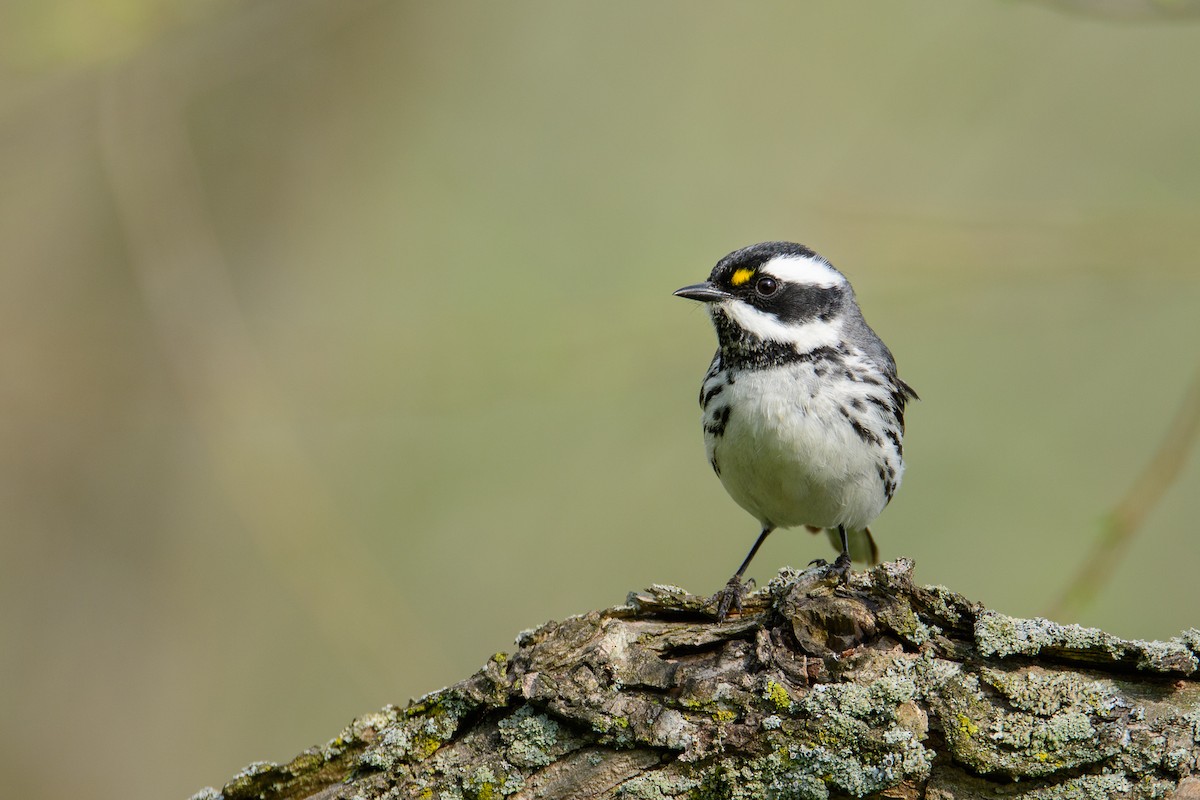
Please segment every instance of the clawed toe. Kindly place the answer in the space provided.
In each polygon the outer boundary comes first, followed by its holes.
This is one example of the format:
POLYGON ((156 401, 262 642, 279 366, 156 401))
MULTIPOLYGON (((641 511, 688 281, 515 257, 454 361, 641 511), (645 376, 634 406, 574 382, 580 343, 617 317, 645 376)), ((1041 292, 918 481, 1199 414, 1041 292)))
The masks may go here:
POLYGON ((744 583, 736 575, 728 581, 726 585, 711 598, 709 602, 716 603, 716 617, 718 622, 723 622, 728 616, 731 611, 741 612, 743 605, 743 600, 747 591, 754 583, 752 579, 744 583))
POLYGON ((848 554, 843 553, 838 556, 832 564, 824 559, 820 558, 812 560, 809 564, 810 567, 824 568, 829 574, 837 576, 840 583, 844 584, 848 582, 848 579, 851 572, 851 559, 848 554))
POLYGON ((840 583, 844 584, 848 582, 849 576, 851 572, 851 558, 847 553, 841 553, 829 568, 830 572, 838 576, 840 583))

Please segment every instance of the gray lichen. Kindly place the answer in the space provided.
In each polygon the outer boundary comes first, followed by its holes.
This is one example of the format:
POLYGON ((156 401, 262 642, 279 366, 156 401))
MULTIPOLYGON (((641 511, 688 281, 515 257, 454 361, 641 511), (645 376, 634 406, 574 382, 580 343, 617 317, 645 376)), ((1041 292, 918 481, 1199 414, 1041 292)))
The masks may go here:
POLYGON ((512 715, 499 721, 498 726, 506 757, 511 763, 519 767, 541 767, 550 764, 554 759, 553 750, 558 743, 559 724, 543 714, 535 713, 530 706, 522 706, 512 715))
POLYGON ((1166 642, 1148 642, 1122 639, 1095 628, 1061 624, 1040 618, 1018 619, 985 609, 978 615, 975 625, 975 638, 980 653, 986 656, 1006 657, 1013 655, 1036 656, 1044 652, 1053 655, 1061 653, 1079 661, 1092 660, 1102 663, 1132 663, 1139 669, 1153 672, 1191 675, 1196 672, 1200 662, 1185 638, 1191 635, 1191 631, 1166 642))

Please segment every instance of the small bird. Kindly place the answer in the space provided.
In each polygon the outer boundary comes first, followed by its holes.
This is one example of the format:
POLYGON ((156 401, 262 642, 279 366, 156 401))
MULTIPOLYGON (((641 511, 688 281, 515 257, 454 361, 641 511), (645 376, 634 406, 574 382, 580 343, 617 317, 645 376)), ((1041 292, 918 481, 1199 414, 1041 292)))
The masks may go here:
POLYGON ((679 288, 674 295, 705 303, 717 334, 718 348, 703 380, 699 396, 707 457, 728 494, 761 523, 761 532, 738 570, 715 596, 718 620, 739 609, 747 586, 741 580, 756 552, 773 530, 804 525, 814 534, 824 528, 840 553, 831 568, 845 581, 853 560, 877 563, 877 548, 867 526, 880 514, 899 487, 904 468, 902 443, 905 404, 918 395, 900 378, 891 352, 864 320, 849 281, 825 259, 801 243, 764 242, 740 249, 719 260, 706 282, 679 288))

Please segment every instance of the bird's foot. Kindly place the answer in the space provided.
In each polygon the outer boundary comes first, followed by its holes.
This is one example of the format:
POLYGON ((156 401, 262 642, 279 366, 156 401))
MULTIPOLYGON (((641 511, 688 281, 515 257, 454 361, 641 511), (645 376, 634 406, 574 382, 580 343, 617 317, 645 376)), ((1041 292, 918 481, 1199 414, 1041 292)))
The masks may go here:
POLYGON ((815 559, 809 563, 809 566, 814 566, 827 569, 828 574, 837 576, 841 584, 847 584, 851 570, 851 558, 847 553, 841 553, 832 564, 821 558, 815 559))
POLYGON ((716 603, 716 617, 718 622, 723 622, 728 616, 731 611, 741 612, 745 593, 755 585, 753 577, 743 583, 737 574, 728 581, 724 587, 710 598, 709 603, 716 603))

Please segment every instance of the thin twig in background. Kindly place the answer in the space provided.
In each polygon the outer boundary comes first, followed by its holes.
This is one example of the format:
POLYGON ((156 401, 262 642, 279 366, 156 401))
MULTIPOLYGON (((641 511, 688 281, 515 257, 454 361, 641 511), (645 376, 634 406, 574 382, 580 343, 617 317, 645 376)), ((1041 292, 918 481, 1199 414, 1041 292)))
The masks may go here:
POLYGON ((1108 517, 1103 530, 1093 546, 1091 554, 1051 610, 1049 616, 1060 619, 1066 616, 1073 616, 1088 605, 1109 580, 1116 565, 1127 549, 1135 534, 1171 484, 1176 480, 1200 432, 1200 371, 1198 371, 1183 400, 1159 448, 1128 491, 1108 517))

